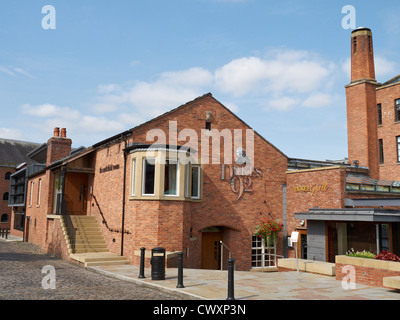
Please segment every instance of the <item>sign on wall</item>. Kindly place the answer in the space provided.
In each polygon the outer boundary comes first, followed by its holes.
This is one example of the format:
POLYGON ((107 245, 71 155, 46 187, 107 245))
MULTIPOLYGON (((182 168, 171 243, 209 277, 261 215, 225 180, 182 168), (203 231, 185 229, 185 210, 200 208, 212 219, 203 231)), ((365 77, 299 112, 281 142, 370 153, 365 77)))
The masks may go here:
POLYGON ((239 147, 236 152, 236 157, 235 161, 236 165, 222 165, 222 169, 221 178, 223 180, 229 181, 231 189, 237 196, 236 200, 240 200, 243 196, 245 192, 252 192, 253 178, 262 178, 262 173, 261 169, 256 168, 251 165, 249 160, 244 149, 239 147), (225 177, 226 171, 228 168, 228 178, 225 177))

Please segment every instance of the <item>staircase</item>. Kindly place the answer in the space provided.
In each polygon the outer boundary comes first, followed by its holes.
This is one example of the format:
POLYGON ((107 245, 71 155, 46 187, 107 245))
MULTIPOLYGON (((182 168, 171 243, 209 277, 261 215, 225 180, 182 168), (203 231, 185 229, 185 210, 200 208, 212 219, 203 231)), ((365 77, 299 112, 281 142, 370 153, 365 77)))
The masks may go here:
POLYGON ((126 257, 123 257, 109 252, 102 233, 94 216, 85 216, 71 215, 70 218, 73 226, 75 230, 71 230, 70 223, 68 223, 68 216, 64 216, 60 219, 63 232, 66 240, 69 253, 71 258, 82 263, 85 267, 94 266, 117 265, 130 264, 126 257))

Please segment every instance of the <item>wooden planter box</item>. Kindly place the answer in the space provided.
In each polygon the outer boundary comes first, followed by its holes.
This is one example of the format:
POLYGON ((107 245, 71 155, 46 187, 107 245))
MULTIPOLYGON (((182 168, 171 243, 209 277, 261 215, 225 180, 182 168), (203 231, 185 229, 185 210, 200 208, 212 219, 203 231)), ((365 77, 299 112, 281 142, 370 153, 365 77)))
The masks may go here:
POLYGON ((400 262, 387 261, 363 258, 344 256, 336 256, 335 265, 336 280, 341 280, 349 274, 343 268, 346 266, 353 266, 355 270, 355 281, 356 283, 379 287, 385 287, 383 282, 383 278, 387 277, 391 277, 400 276, 400 262))

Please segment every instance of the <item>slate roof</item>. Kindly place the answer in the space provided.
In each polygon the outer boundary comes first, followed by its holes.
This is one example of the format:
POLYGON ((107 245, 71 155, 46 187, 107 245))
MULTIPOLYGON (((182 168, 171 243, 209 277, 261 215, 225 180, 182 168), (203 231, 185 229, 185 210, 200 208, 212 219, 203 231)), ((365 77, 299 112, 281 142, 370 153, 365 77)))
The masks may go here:
POLYGON ((400 81, 400 75, 399 75, 395 77, 382 84, 382 86, 384 86, 392 84, 399 83, 400 81))
POLYGON ((7 166, 16 167, 22 163, 33 164, 38 163, 27 156, 30 152, 42 144, 36 143, 7 139, 0 138, 0 165, 7 166))

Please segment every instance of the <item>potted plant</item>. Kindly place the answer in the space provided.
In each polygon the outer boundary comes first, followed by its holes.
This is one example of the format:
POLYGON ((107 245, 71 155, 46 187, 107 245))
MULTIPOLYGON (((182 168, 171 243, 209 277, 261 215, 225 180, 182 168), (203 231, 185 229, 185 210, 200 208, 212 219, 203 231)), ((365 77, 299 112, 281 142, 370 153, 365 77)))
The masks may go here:
POLYGON ((270 247, 271 240, 273 244, 276 244, 276 237, 278 233, 282 231, 283 227, 283 224, 279 222, 279 220, 274 219, 270 217, 266 220, 261 222, 259 226, 257 226, 256 231, 256 235, 265 240, 266 247, 270 247))

